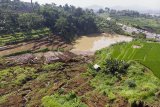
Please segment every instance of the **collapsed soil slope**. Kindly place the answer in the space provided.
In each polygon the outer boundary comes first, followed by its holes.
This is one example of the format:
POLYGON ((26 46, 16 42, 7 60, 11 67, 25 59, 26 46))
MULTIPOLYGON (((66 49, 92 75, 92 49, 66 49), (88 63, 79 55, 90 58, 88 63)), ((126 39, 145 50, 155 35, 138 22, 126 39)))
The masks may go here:
POLYGON ((68 44, 62 40, 59 36, 51 35, 53 36, 48 36, 40 39, 38 40, 34 40, 27 42, 20 43, 13 45, 9 45, 1 47, 0 48, 0 56, 10 55, 11 54, 24 51, 28 51, 28 50, 32 52, 33 52, 45 49, 52 50, 54 50, 63 49, 64 51, 69 50, 72 48, 72 45, 68 44))
MULTIPOLYGON (((71 92, 69 91, 75 90, 76 93, 81 96, 88 92, 93 90, 94 89, 90 86, 89 86, 87 81, 88 81, 93 77, 84 77, 80 75, 85 72, 87 68, 86 64, 90 59, 83 57, 76 56, 70 55, 72 56, 67 56, 71 58, 68 60, 61 59, 61 61, 52 62, 53 66, 49 66, 52 64, 43 64, 47 62, 40 62, 34 63, 29 61, 28 63, 18 62, 19 60, 15 61, 14 64, 8 64, 7 60, 3 60, 3 61, 7 61, 2 64, 1 65, 1 81, 0 96, 1 94, 0 101, 0 106, 2 107, 6 107, 10 106, 17 107, 29 106, 31 107, 40 106, 41 104, 41 100, 44 96, 49 95, 51 95, 56 92, 63 87, 66 93, 71 92), (23 78, 24 73, 26 77, 23 78), (7 75, 4 73, 8 73, 7 75)), ((14 56, 17 58, 18 56, 14 56)))

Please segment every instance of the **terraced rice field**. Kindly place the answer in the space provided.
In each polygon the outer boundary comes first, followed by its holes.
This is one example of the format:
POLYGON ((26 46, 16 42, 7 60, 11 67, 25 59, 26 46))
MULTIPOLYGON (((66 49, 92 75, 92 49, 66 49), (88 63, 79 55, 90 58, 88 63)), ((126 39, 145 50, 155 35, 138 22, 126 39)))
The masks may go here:
POLYGON ((121 44, 113 46, 111 54, 111 57, 116 58, 122 60, 127 60, 125 61, 133 60, 137 61, 149 68, 151 70, 152 70, 155 75, 160 78, 160 43, 147 42, 137 41, 133 41, 133 42, 121 44))

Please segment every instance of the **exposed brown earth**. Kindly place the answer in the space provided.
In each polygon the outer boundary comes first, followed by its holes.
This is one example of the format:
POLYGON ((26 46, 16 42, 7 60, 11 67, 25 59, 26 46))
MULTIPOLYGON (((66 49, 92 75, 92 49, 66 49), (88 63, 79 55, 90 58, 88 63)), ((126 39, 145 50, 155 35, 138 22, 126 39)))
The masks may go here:
POLYGON ((69 50, 73 47, 72 46, 71 44, 68 44, 61 39, 60 37, 56 36, 53 35, 53 36, 46 37, 38 40, 34 40, 27 42, 20 43, 13 45, 9 45, 2 47, 0 47, 0 56, 3 56, 8 55, 13 53, 22 52, 20 51, 25 51, 29 50, 33 52, 47 48, 51 50, 54 50, 63 49, 64 51, 69 50))
MULTIPOLYGON (((37 78, 32 80, 28 80, 23 86, 7 87, 4 88, 6 89, 0 89, 1 95, 7 94, 5 95, 9 94, 7 98, 7 104, 6 102, 1 105, 0 106, 1 107, 23 107, 27 106, 32 107, 39 107, 41 104, 41 100, 44 96, 49 95, 51 95, 57 92, 60 92, 63 88, 63 94, 66 94, 72 91, 74 91, 75 92, 77 96, 82 96, 82 102, 86 103, 89 107, 103 107, 106 105, 107 99, 106 97, 100 94, 89 94, 93 92, 94 92, 94 87, 90 86, 89 82, 94 77, 90 76, 86 76, 88 77, 81 75, 87 71, 87 63, 91 59, 87 57, 75 56, 72 55, 72 58, 66 62, 64 61, 65 63, 61 69, 59 69, 48 72, 41 71, 40 63, 38 64, 39 65, 35 64, 30 65, 30 62, 26 63, 25 66, 31 66, 37 69, 37 73, 38 77, 37 78), (46 74, 46 76, 42 79, 38 79, 42 74, 46 74), (89 97, 89 99, 85 98, 89 97)), ((20 62, 16 62, 14 66, 16 66, 20 62)), ((24 65, 25 64, 20 65, 23 67, 24 65)), ((16 58, 19 56, 15 56, 16 58)), ((10 81, 12 80, 7 80, 10 81)))
MULTIPOLYGON (((39 107, 41 104, 41 100, 44 96, 49 95, 51 95, 61 90, 62 89, 64 89, 64 92, 67 93, 73 90, 77 93, 77 95, 81 96, 88 92, 93 90, 93 89, 87 82, 93 77, 88 77, 88 78, 81 76, 81 74, 87 71, 87 67, 85 63, 83 62, 86 62, 88 58, 85 58, 81 57, 74 55, 76 56, 71 55, 73 56, 69 59, 71 60, 63 60, 65 64, 63 66, 61 69, 54 70, 49 72, 46 72, 41 70, 40 63, 44 64, 42 63, 44 62, 39 62, 39 64, 35 64, 29 65, 32 63, 30 62, 23 64, 22 62, 21 66, 28 66, 33 67, 38 71, 36 71, 38 76, 36 79, 25 81, 27 82, 22 85, 24 86, 6 87, 4 88, 6 89, 1 89, 0 92, 1 95, 5 95, 9 94, 7 98, 7 102, 3 103, 0 107, 22 107, 26 106, 35 107, 39 107), (43 74, 47 75, 45 77, 41 79, 39 76, 43 75, 43 74)), ((15 56, 15 59, 16 61, 13 66, 17 66, 17 63, 19 66, 19 62, 17 62, 22 60, 23 59, 19 60, 18 57, 22 57, 22 55, 19 56, 15 56), (17 57, 17 61, 16 59, 17 57)), ((30 56, 31 56, 31 54, 27 55, 30 56)), ((13 80, 9 80, 7 81, 11 81, 13 80)), ((69 54, 67 53, 68 54, 63 54, 65 55, 69 54)), ((25 59, 24 59, 25 61, 27 60, 25 59)), ((31 57, 26 57, 29 58, 31 57)))
POLYGON ((83 98, 82 101, 88 105, 90 107, 105 107, 106 104, 108 100, 106 99, 108 98, 98 93, 93 93, 86 96, 89 98, 83 98))

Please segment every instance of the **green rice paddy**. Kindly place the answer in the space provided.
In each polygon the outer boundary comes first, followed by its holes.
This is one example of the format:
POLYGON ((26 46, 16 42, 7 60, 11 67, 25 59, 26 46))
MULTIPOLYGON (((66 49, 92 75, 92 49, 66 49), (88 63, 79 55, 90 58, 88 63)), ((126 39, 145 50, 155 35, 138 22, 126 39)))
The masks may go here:
POLYGON ((142 64, 151 70, 156 76, 160 78, 160 43, 149 42, 139 41, 134 41, 129 43, 125 43, 114 45, 111 49, 111 57, 114 58, 121 60, 129 61, 132 60, 140 62, 142 64))

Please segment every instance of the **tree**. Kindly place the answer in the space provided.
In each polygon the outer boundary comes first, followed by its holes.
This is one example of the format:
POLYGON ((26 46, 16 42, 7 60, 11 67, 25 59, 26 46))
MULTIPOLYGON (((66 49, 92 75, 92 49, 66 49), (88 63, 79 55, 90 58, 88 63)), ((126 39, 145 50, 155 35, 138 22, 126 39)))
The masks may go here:
POLYGON ((109 13, 110 12, 110 8, 106 7, 105 8, 105 12, 109 13))
POLYGON ((120 61, 115 59, 107 59, 104 65, 105 67, 104 73, 105 72, 106 73, 110 73, 114 75, 118 73, 118 74, 122 74, 126 73, 127 70, 129 66, 129 64, 124 61, 120 61))
POLYGON ((60 18, 56 20, 55 27, 56 29, 54 30, 58 33, 56 34, 61 36, 68 41, 71 41, 75 35, 75 29, 76 29, 74 25, 75 24, 70 21, 71 19, 70 18, 72 17, 68 18, 64 17, 60 17, 60 18))
POLYGON ((102 9, 99 9, 98 12, 99 13, 103 13, 106 12, 102 9))
POLYGON ((38 29, 44 27, 43 22, 44 24, 44 20, 42 16, 35 13, 23 13, 25 14, 21 14, 18 19, 19 24, 21 29, 24 31, 31 31, 33 29, 38 29))

